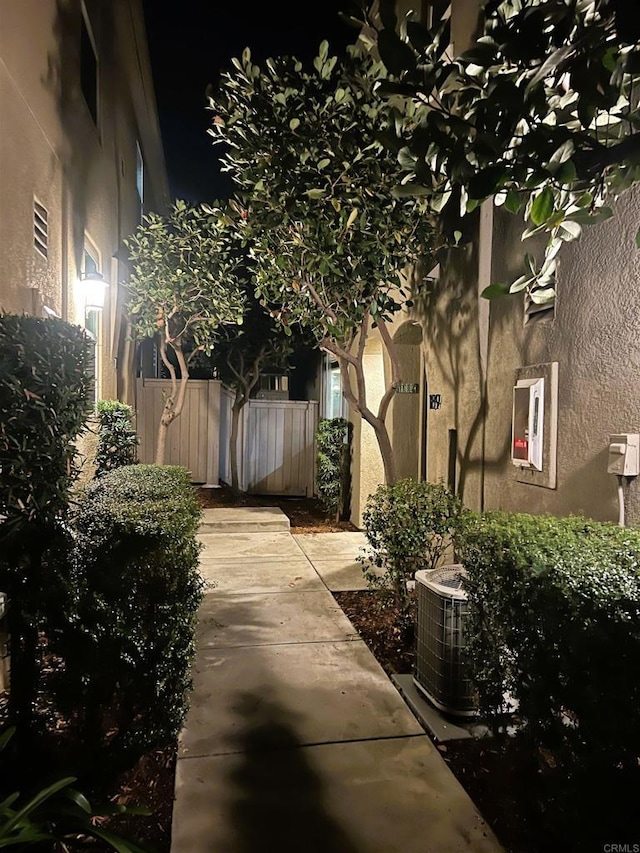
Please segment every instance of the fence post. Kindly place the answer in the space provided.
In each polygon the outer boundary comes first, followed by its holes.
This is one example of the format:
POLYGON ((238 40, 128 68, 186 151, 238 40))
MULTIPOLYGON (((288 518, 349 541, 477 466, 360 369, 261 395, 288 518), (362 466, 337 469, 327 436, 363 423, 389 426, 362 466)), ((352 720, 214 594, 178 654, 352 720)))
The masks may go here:
POLYGON ((219 468, 220 450, 220 417, 221 395, 221 380, 208 380, 207 419, 207 458, 206 487, 219 487, 220 472, 219 468))

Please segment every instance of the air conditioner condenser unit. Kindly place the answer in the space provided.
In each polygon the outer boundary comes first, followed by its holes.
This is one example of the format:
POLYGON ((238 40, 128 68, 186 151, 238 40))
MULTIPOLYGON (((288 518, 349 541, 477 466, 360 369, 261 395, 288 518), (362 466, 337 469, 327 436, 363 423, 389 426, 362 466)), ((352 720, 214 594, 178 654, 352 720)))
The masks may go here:
POLYGON ((417 639, 414 681, 416 686, 437 709, 456 716, 472 717, 477 714, 475 695, 464 658, 465 642, 465 625, 468 603, 467 596, 461 585, 466 570, 459 563, 430 571, 416 571, 417 611, 417 639))

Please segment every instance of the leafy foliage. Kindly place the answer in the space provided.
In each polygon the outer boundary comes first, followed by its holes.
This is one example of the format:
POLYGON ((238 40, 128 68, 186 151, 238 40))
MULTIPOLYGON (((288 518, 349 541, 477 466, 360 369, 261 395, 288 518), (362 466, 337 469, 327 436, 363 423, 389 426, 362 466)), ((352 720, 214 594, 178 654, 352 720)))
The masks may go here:
POLYGON ((320 418, 316 434, 316 446, 317 450, 315 483, 318 496, 326 511, 335 515, 337 521, 347 510, 349 491, 351 425, 345 418, 320 418))
POLYGON ((57 518, 66 509, 70 485, 77 472, 74 439, 84 429, 90 406, 89 358, 91 343, 82 330, 56 318, 44 319, 35 317, 0 314, 0 516, 6 516, 0 530, 0 538, 16 525, 35 522, 45 524, 57 518))
MULTIPOLYGON (((117 814, 143 814, 145 810, 119 805, 104 805, 95 809, 80 791, 72 787, 77 778, 68 776, 38 786, 33 794, 23 796, 19 791, 10 793, 0 804, 0 847, 19 849, 55 849, 69 849, 68 845, 85 841, 89 838, 98 839, 119 853, 144 853, 144 848, 136 843, 104 829, 96 819, 117 814)), ((7 729, 0 737, 0 756, 9 741, 15 733, 15 729, 7 729)), ((4 790, 11 768, 3 768, 2 778, 4 790)))
POLYGON ((241 275, 242 257, 233 222, 221 207, 193 207, 178 199, 166 218, 154 213, 145 215, 142 224, 126 242, 133 271, 128 284, 129 294, 127 308, 134 329, 141 337, 153 337, 160 332, 167 345, 178 347, 188 342, 210 353, 219 327, 223 323, 242 322, 244 303, 237 283, 241 275))
POLYGON ((83 709, 84 739, 88 756, 101 750, 108 765, 143 754, 147 749, 167 745, 177 736, 186 712, 190 664, 194 653, 193 634, 203 584, 197 569, 199 550, 196 535, 201 513, 186 469, 145 465, 119 467, 94 481, 84 493, 74 518, 78 544, 68 584, 68 623, 50 640, 52 648, 66 663, 59 678, 58 699, 62 708, 83 709))
POLYGON ((69 534, 64 525, 70 487, 77 472, 74 440, 84 427, 89 411, 91 392, 91 378, 88 371, 91 343, 82 330, 61 320, 0 314, 0 587, 10 598, 7 620, 12 646, 12 683, 9 710, 11 720, 19 726, 20 738, 30 731, 37 680, 38 632, 58 601, 58 575, 69 549, 69 534))
POLYGON ((384 149, 381 139, 390 123, 386 102, 373 94, 374 85, 386 76, 382 65, 354 51, 340 64, 324 41, 310 71, 294 58, 269 59, 263 69, 253 63, 248 49, 233 62, 234 70, 222 74, 219 89, 210 96, 215 141, 226 145, 223 160, 238 189, 256 273, 257 292, 287 333, 295 323, 310 331, 321 348, 334 353, 341 363, 345 395, 376 429, 389 479, 396 477, 383 420, 400 376, 387 323, 411 299, 405 274, 408 266, 431 252, 431 229, 416 199, 394 199, 390 191, 401 175, 396 159, 384 149), (390 353, 395 375, 377 413, 368 410, 362 356, 371 324, 376 323, 390 353), (348 366, 357 373, 356 390, 352 389, 348 366))
POLYGON ((452 37, 448 21, 428 30, 410 17, 398 24, 390 2, 383 0, 382 26, 376 41, 383 61, 395 78, 379 85, 396 109, 395 132, 384 137, 406 173, 394 191, 400 196, 417 194, 433 213, 441 215, 443 227, 453 245, 460 220, 489 198, 513 213, 523 213, 527 226, 522 239, 538 234, 547 236, 543 264, 527 254, 523 274, 512 282, 493 284, 486 297, 527 289, 534 301, 543 302, 553 296, 558 253, 564 243, 579 238, 583 226, 601 222, 614 215, 609 203, 640 179, 640 133, 635 91, 640 74, 640 29, 625 4, 608 0, 498 0, 483 7, 477 37, 463 53, 453 57, 448 49, 452 37))
POLYGON ((134 332, 141 337, 159 337, 160 355, 172 379, 172 390, 166 400, 159 429, 156 462, 163 464, 167 428, 183 409, 190 359, 199 351, 210 353, 222 324, 242 323, 245 306, 241 284, 245 280, 244 259, 241 237, 235 220, 228 210, 214 206, 191 207, 179 199, 166 218, 156 214, 147 214, 134 235, 126 240, 132 272, 129 281, 128 312, 134 332))
POLYGON ((481 516, 469 516, 457 542, 467 573, 465 584, 469 597, 468 631, 470 660, 484 709, 489 713, 501 706, 505 689, 519 702, 519 712, 531 737, 569 766, 599 767, 635 766, 640 750, 640 728, 635 710, 640 699, 640 620, 640 531, 577 517, 561 518, 492 512, 481 516))
POLYGON ((365 574, 372 583, 379 584, 379 576, 372 568, 383 569, 382 586, 392 592, 395 605, 406 611, 409 603, 407 581, 413 579, 417 570, 435 569, 453 545, 453 538, 462 522, 463 512, 459 498, 442 485, 407 478, 390 485, 382 485, 368 498, 363 517, 363 527, 369 545, 358 559, 363 565, 365 574))
POLYGON ((98 444, 95 460, 97 477, 101 476, 109 471, 122 466, 134 464, 137 460, 137 448, 139 441, 137 434, 132 424, 133 411, 130 406, 117 400, 100 400, 97 405, 98 423, 98 444))

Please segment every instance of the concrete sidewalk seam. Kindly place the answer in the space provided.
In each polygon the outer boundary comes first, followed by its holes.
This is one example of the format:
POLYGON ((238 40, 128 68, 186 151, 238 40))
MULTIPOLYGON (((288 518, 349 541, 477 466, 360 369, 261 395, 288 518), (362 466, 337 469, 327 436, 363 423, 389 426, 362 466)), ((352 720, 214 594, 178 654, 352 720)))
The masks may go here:
POLYGON ((218 651, 216 650, 228 651, 231 649, 258 648, 270 647, 268 648, 295 646, 320 645, 331 645, 352 644, 356 642, 365 643, 357 632, 355 635, 349 635, 334 639, 310 640, 301 641, 279 642, 243 643, 243 644, 222 646, 214 645, 198 646, 199 649, 209 651, 218 651))
POLYGON ((419 738, 425 738, 433 745, 433 741, 426 731, 421 732, 374 737, 352 738, 337 740, 329 740, 302 742, 284 747, 267 747, 248 750, 233 750, 217 752, 204 752, 196 754, 184 754, 180 756, 180 760, 185 760, 207 758, 214 758, 218 756, 241 755, 248 754, 281 753, 315 747, 373 743, 388 741, 400 741, 419 738))

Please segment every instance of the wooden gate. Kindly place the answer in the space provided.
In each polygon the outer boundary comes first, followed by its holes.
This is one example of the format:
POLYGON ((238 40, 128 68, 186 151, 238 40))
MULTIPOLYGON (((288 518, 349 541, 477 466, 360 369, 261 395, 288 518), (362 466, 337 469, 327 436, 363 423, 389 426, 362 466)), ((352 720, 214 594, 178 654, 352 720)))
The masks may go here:
POLYGON ((318 402, 306 402, 263 400, 252 400, 248 403, 243 434, 243 475, 245 490, 251 493, 298 496, 312 496, 314 491, 315 439, 318 406, 318 402))
MULTIPOLYGON (((243 410, 239 426, 238 445, 239 475, 240 489, 255 494, 310 496, 314 495, 315 451, 315 437, 318 415, 318 403, 274 400, 250 400, 243 410)), ((220 480, 230 484, 229 442, 233 394, 222 386, 219 381, 189 380, 187 395, 183 412, 169 428, 165 464, 182 465, 192 471, 192 482, 217 485, 220 480)), ((166 395, 170 390, 169 380, 137 379, 137 429, 140 440, 139 457, 141 462, 153 462, 158 424, 166 395)))
MULTIPOLYGON (((218 485, 220 406, 221 381, 217 380, 189 380, 184 408, 181 415, 171 424, 168 431, 165 458, 165 464, 183 466, 191 470, 192 482, 214 485, 218 485)), ((140 442, 138 455, 141 463, 154 463, 155 451, 158 426, 165 400, 171 389, 170 380, 139 378, 136 383, 136 427, 140 442)))

